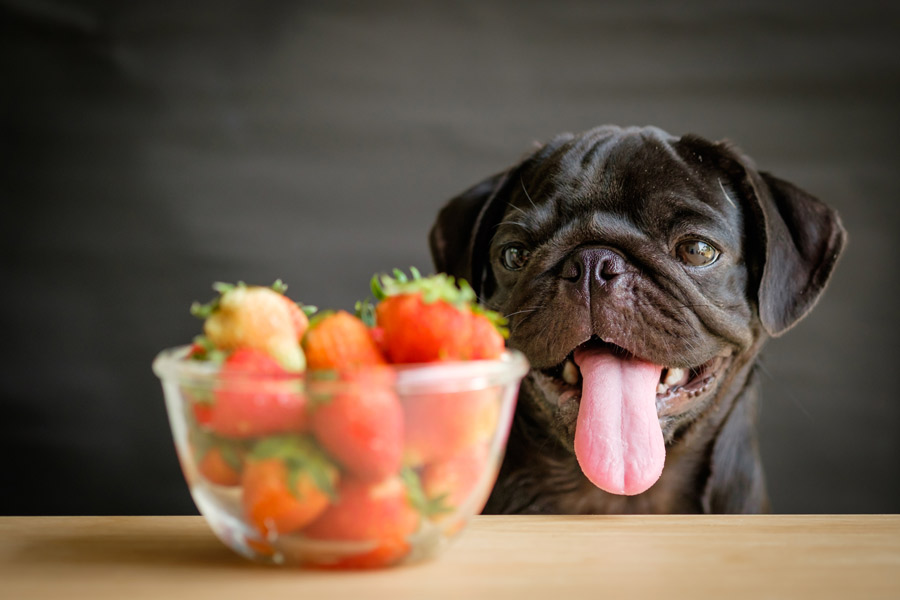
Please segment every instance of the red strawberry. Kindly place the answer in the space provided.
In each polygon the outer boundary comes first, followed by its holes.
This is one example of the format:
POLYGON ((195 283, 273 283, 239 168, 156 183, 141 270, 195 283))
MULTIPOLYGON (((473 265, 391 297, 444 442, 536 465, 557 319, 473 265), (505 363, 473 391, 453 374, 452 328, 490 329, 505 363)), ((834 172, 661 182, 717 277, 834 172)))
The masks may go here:
POLYGON ((382 355, 384 355, 384 350, 385 346, 384 341, 384 333, 383 328, 379 327, 372 327, 370 330, 370 334, 377 347, 382 350, 382 355))
POLYGON ((505 343, 503 337, 498 331, 497 327, 487 315, 480 313, 476 313, 472 315, 471 332, 471 354, 470 358, 476 360, 493 360, 499 358, 505 350, 505 343))
MULTIPOLYGON (((285 370, 295 372, 304 371, 305 359, 299 341, 299 329, 303 329, 303 320, 297 312, 298 307, 289 302, 280 292, 270 288, 250 286, 240 283, 236 285, 217 284, 213 286, 221 295, 206 305, 195 304, 192 308, 192 314, 205 319, 204 332, 215 348, 228 351, 240 348, 252 348, 266 353, 278 361, 285 370)), ((285 287, 276 281, 277 288, 282 291, 285 287)))
POLYGON ((468 314, 441 299, 427 304, 419 294, 402 294, 385 299, 376 308, 378 323, 382 330, 382 338, 386 354, 392 363, 419 363, 450 360, 461 360, 469 357, 470 351, 471 326, 468 314))
MULTIPOLYGON (((450 509, 455 509, 461 506, 475 490, 488 467, 489 449, 487 444, 476 444, 462 450, 450 458, 428 464, 422 469, 421 484, 427 499, 433 503, 438 503, 450 509)), ((485 488, 484 497, 477 499, 475 508, 478 513, 486 501, 490 488, 485 488)))
POLYGON ((500 399, 500 389, 495 387, 481 390, 414 395, 404 397, 403 404, 406 425, 404 457, 407 464, 417 465, 451 458, 466 447, 489 440, 495 431, 499 415, 500 399))
POLYGON ((235 486, 240 484, 243 465, 243 459, 241 455, 234 447, 227 445, 210 445, 197 459, 197 469, 201 476, 211 483, 223 486, 235 486))
POLYGON ((235 438, 247 438, 282 432, 303 432, 307 425, 307 402, 296 381, 273 359, 259 350, 242 348, 233 352, 225 361, 221 369, 219 386, 214 390, 212 406, 195 413, 197 420, 219 435, 235 438))
POLYGON ((316 370, 353 370, 363 367, 377 366, 386 364, 385 359, 363 321, 345 311, 337 311, 314 319, 303 341, 303 348, 306 353, 308 368, 316 370))
POLYGON ((392 565, 397 563, 409 554, 412 545, 403 538, 389 538, 379 542, 377 546, 373 549, 362 553, 344 556, 332 562, 312 563, 312 566, 323 569, 363 569, 378 568, 392 565))
POLYGON ((303 339, 309 325, 309 319, 305 311, 292 300, 286 296, 282 296, 283 299, 288 308, 289 313, 295 336, 298 342, 303 339))
MULTIPOLYGON (((208 433, 200 428, 190 427, 188 435, 189 443, 198 473, 207 481, 214 484, 224 486, 235 486, 239 484, 244 461, 244 448, 238 443, 224 439, 208 433)), ((196 406, 206 406, 200 403, 196 406)))
POLYGON ((280 436, 264 439, 256 445, 247 459, 242 478, 243 491, 242 502, 246 515, 264 537, 277 533, 285 533, 299 530, 321 515, 329 505, 338 476, 337 470, 308 438, 297 436, 280 436))
POLYGON ((410 502, 405 484, 399 476, 393 476, 377 483, 370 483, 348 478, 341 481, 338 487, 338 500, 303 531, 304 535, 315 539, 353 541, 385 541, 402 540, 417 530, 420 522, 420 515, 410 502))
POLYGON ((402 464, 404 428, 402 407, 390 384, 390 379, 376 377, 370 378, 363 373, 347 385, 354 389, 340 391, 329 398, 323 399, 317 398, 317 404, 311 415, 311 428, 322 447, 338 460, 343 467, 358 479, 376 481, 398 472, 402 464))
POLYGON ((191 344, 186 357, 201 360, 205 358, 206 351, 206 347, 198 341, 195 340, 195 342, 191 344))
POLYGON ((395 271, 395 277, 374 277, 372 284, 373 293, 380 301, 374 310, 384 351, 391 363, 415 363, 454 360, 468 360, 489 352, 498 344, 503 345, 502 333, 492 324, 503 320, 495 313, 480 310, 485 319, 475 319, 475 294, 467 283, 460 280, 458 288, 453 278, 442 274, 422 278, 416 269, 412 269, 412 280, 399 271, 395 271), (476 320, 485 320, 493 326, 489 329, 476 320), (476 351, 473 334, 479 337, 476 351))
POLYGON ((191 406, 196 424, 202 427, 209 427, 212 420, 213 412, 213 405, 211 402, 199 401, 192 401, 191 406))
MULTIPOLYGON (((208 426, 212 413, 213 395, 212 391, 207 385, 182 385, 180 389, 185 402, 190 407, 197 425, 208 426)), ((197 336, 187 353, 186 358, 198 361, 217 363, 222 363, 226 357, 226 353, 215 348, 208 339, 203 336, 197 336)))

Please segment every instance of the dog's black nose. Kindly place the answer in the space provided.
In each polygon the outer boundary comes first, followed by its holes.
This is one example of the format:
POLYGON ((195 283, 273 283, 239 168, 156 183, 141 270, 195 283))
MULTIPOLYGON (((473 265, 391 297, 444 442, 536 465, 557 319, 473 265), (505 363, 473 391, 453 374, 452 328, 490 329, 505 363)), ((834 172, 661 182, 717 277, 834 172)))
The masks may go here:
POLYGON ((595 284, 605 285, 626 272, 628 268, 628 264, 624 257, 613 249, 606 247, 583 247, 569 255, 564 263, 560 276, 564 279, 580 286, 597 285, 595 284))

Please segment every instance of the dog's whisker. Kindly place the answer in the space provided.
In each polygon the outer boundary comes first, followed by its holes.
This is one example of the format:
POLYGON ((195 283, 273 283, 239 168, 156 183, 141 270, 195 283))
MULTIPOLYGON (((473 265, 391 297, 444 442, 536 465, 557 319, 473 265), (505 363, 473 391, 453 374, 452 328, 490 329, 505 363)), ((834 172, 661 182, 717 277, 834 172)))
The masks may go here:
POLYGON ((537 309, 533 309, 531 310, 527 310, 517 311, 504 316, 504 318, 508 319, 514 316, 530 313, 535 312, 533 311, 537 309))
POLYGON ((487 300, 483 296, 477 295, 476 296, 476 300, 478 304, 484 307, 489 309, 494 310, 494 307, 490 306, 487 300))
POLYGON ((510 202, 506 204, 511 208, 520 212, 527 217, 529 215, 521 208, 516 206, 510 202))
POLYGON ((511 331, 515 327, 522 326, 524 324, 532 317, 536 314, 538 314, 537 311, 531 311, 527 312, 515 322, 510 322, 509 326, 511 331))
POLYGON ((529 194, 525 186, 524 181, 520 176, 520 182, 521 188, 523 191, 526 197, 534 208, 537 209, 536 205, 529 194))
POLYGON ((719 187, 723 194, 725 198, 733 208, 734 206, 735 210, 737 207, 736 203, 732 199, 729 193, 725 188, 721 180, 722 179, 717 179, 719 187))
POLYGON ((520 227, 524 229, 529 229, 529 227, 525 224, 521 222, 517 221, 506 220, 499 223, 498 226, 507 225, 516 226, 520 227))
POLYGON ((545 308, 542 306, 538 306, 536 307, 528 307, 522 310, 511 313, 504 315, 504 318, 509 318, 516 315, 520 314, 527 313, 545 308))

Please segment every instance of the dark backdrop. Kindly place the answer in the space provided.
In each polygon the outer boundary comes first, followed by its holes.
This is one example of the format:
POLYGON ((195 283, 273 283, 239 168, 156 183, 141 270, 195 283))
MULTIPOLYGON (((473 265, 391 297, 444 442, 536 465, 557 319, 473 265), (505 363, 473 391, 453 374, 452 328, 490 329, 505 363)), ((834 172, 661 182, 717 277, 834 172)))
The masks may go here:
POLYGON ((372 272, 414 265, 430 270, 426 231, 446 198, 518 159, 533 141, 602 124, 654 124, 672 132, 733 139, 765 169, 796 183, 841 210, 851 243, 825 298, 809 318, 767 347, 760 436, 776 512, 900 512, 900 403, 897 396, 900 192, 897 169, 900 155, 900 60, 897 4, 860 1, 723 3, 712 0, 649 3, 559 0, 550 2, 244 2, 1 0, 0 5, 0 246, 2 250, 0 422, 0 514, 183 513, 194 511, 174 454, 158 383, 149 368, 156 351, 190 340, 200 327, 186 310, 193 299, 208 300, 212 280, 286 281, 297 299, 346 309, 365 294, 372 272))

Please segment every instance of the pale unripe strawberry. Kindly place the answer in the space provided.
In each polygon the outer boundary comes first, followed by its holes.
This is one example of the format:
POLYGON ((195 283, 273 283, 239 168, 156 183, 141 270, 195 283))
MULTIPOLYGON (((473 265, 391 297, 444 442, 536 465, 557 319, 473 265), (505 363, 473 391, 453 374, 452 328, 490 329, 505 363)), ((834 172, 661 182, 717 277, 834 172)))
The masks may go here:
POLYGON ((287 371, 297 372, 305 370, 305 357, 299 343, 293 315, 283 295, 269 288, 239 285, 223 291, 215 310, 204 322, 204 331, 207 337, 217 348, 228 351, 238 348, 252 348, 264 352, 276 360, 287 371))

